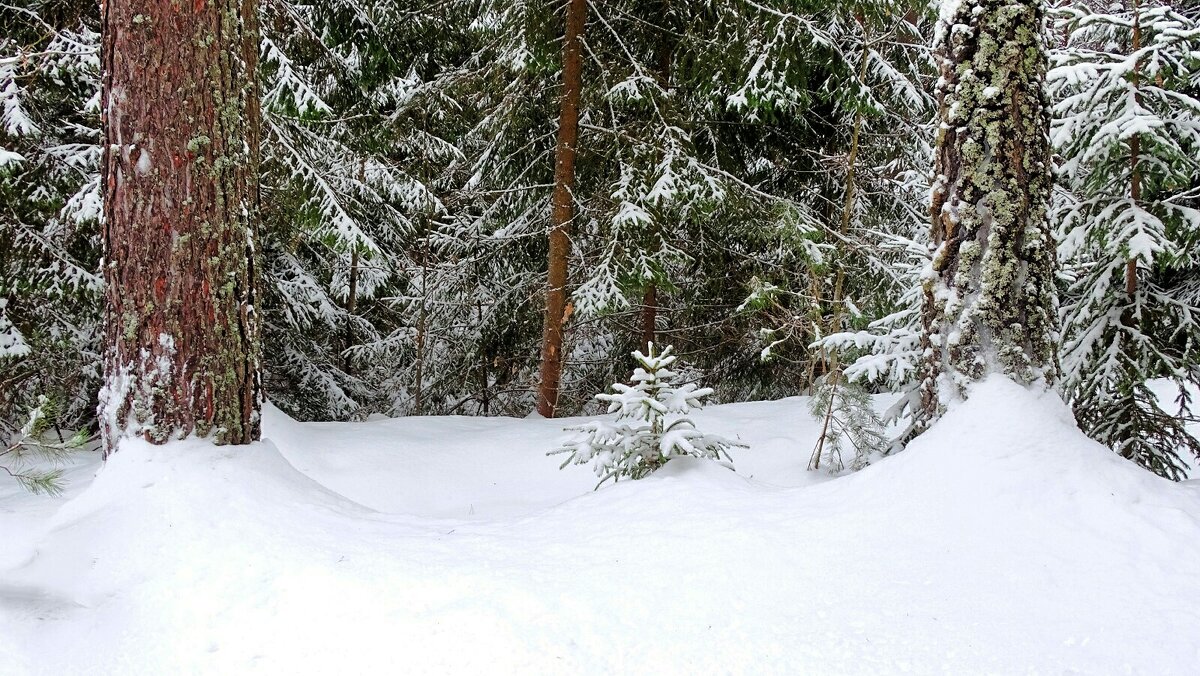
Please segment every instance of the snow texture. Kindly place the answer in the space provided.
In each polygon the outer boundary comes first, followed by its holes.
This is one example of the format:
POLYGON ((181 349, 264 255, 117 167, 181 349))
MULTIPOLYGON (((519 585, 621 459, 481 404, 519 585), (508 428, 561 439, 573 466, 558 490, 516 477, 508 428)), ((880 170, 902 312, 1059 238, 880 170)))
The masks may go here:
POLYGON ((347 424, 299 424, 270 409, 265 417, 266 440, 250 448, 216 447, 190 440, 159 448, 128 441, 90 483, 92 460, 70 468, 71 489, 65 502, 0 492, 0 670, 7 674, 144 673, 1106 673, 1193 674, 1200 654, 1200 582, 1189 563, 1200 560, 1200 486, 1159 479, 1081 436, 1062 402, 992 376, 903 452, 847 477, 829 480, 802 470, 816 431, 799 399, 715 407, 701 415, 705 427, 749 442, 734 472, 707 460, 677 459, 644 481, 618 483, 594 492, 587 473, 560 473, 543 451, 561 434, 562 420, 411 418, 347 424))

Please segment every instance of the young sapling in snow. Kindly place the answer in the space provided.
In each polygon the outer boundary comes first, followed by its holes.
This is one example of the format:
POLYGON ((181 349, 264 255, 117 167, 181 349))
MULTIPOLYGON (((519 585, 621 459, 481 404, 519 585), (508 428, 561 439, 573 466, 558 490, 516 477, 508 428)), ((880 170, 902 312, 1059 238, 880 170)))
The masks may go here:
POLYGON ((842 451, 854 450, 850 468, 855 471, 868 466, 872 454, 887 453, 889 443, 884 424, 875 410, 869 393, 860 385, 848 380, 839 370, 819 380, 809 403, 811 415, 822 423, 821 432, 808 466, 810 470, 818 470, 823 466, 831 473, 841 472, 846 467, 842 451))
POLYGON ((649 343, 646 354, 636 350, 632 355, 638 364, 631 379, 632 385, 620 383, 612 385, 614 392, 594 395, 597 400, 608 403, 608 413, 617 413, 615 421, 599 419, 566 429, 575 433, 547 455, 568 454, 562 465, 591 463, 601 483, 623 478, 642 479, 676 457, 687 456, 730 462, 729 448, 746 446, 714 434, 702 433, 686 415, 693 410, 702 408, 702 399, 714 391, 710 388, 701 388, 693 382, 677 384, 679 374, 669 368, 677 359, 670 346, 655 354, 654 343, 649 343))

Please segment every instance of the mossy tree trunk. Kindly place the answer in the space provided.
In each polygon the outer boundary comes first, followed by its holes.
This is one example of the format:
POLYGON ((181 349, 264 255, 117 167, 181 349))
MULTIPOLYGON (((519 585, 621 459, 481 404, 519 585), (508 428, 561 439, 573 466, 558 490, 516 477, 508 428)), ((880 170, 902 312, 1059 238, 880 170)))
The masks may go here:
POLYGON ((1054 295, 1055 248, 1047 216, 1052 181, 1048 99, 1045 89, 1047 62, 1042 35, 1044 9, 1041 0, 964 0, 939 27, 937 45, 940 67, 938 94, 940 113, 931 208, 933 260, 924 278, 923 345, 928 356, 922 386, 922 408, 918 431, 939 415, 947 402, 964 395, 966 385, 996 372, 1022 383, 1053 382, 1057 377, 1057 337, 1054 295))
POLYGON ((566 287, 570 247, 569 230, 574 212, 574 191, 580 100, 582 89, 582 40, 586 17, 586 0, 567 0, 563 49, 563 88, 555 160, 554 188, 552 194, 546 295, 537 410, 544 417, 553 417, 558 405, 563 364, 563 341, 564 325, 569 313, 566 287))
POLYGON ((105 293, 105 379, 100 414, 106 454, 112 452, 122 437, 139 436, 155 444, 193 435, 235 445, 258 439, 261 396, 257 275, 259 109, 255 71, 259 44, 255 0, 198 0, 194 2, 161 2, 157 0, 106 0, 102 7, 103 111, 104 152, 102 163, 105 220, 103 230, 105 293))

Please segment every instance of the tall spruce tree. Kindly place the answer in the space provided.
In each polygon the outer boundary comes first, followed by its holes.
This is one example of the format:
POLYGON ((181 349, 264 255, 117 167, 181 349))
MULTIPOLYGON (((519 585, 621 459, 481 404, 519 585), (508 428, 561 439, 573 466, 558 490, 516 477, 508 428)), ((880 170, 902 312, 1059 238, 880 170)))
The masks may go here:
POLYGON ((108 0, 102 11, 102 188, 104 192, 105 382, 101 395, 101 422, 106 454, 116 450, 120 438, 135 435, 157 444, 193 434, 236 445, 256 440, 260 434, 258 193, 259 107, 256 66, 260 47, 255 0, 226 0, 177 6, 148 0, 108 0))
POLYGON ((965 394, 966 385, 996 372, 1023 384, 1052 384, 1057 378, 1057 325, 1054 295, 1055 249, 1047 215, 1052 185, 1048 101, 1045 85, 1047 58, 1043 43, 1045 11, 1041 0, 964 0, 944 3, 935 41, 939 62, 939 121, 931 205, 933 260, 923 277, 923 347, 927 355, 921 391, 920 429, 936 419, 949 403, 965 394))

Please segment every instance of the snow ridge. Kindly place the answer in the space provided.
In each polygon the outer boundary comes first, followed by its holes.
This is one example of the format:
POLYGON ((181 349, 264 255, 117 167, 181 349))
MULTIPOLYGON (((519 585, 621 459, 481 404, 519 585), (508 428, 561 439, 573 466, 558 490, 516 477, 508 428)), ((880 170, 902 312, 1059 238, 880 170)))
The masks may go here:
MULTIPOLYGON (((902 453, 846 477, 791 488, 769 484, 771 473, 740 474, 701 459, 678 459, 650 477, 593 490, 587 476, 574 483, 543 450, 563 421, 439 418, 305 426, 268 411, 266 443, 234 450, 187 442, 156 448, 133 443, 114 456, 91 487, 63 507, 25 564, 0 574, 0 653, 17 673, 246 673, 379 672, 394 669, 400 654, 407 672, 565 673, 740 673, 1051 672, 1181 674, 1193 671, 1200 644, 1191 628, 1200 618, 1200 583, 1181 562, 1200 560, 1200 489, 1155 477, 1082 436, 1061 400, 995 377, 974 385, 969 397, 902 453), (514 476, 496 474, 491 518, 447 518, 424 491, 487 480, 473 475, 486 455, 514 468, 514 476), (379 471, 394 484, 390 513, 371 510, 321 484, 353 487, 379 471), (437 477, 396 470, 419 456, 437 468, 437 477), (539 477, 541 505, 517 475, 522 471, 539 477), (498 510, 506 495, 519 510, 498 510), (454 446, 470 438, 474 451, 454 446)), ((813 427, 795 423, 803 402, 792 400, 712 407, 701 422, 723 432, 734 425, 754 436, 738 467, 755 467, 755 442, 788 434, 796 465, 803 465, 813 427), (746 428, 754 413, 771 415, 746 428)))

